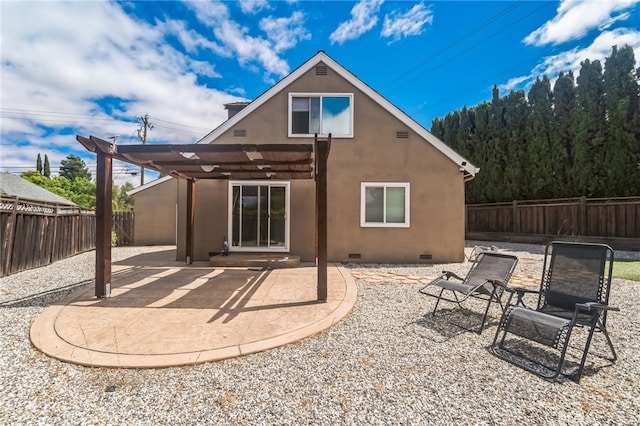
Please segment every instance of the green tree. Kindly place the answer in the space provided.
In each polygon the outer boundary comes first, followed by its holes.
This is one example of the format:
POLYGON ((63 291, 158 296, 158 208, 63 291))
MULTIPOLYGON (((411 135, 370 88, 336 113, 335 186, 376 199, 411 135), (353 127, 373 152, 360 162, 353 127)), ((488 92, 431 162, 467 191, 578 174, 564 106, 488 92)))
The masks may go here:
POLYGON ((78 178, 84 178, 90 181, 91 179, 91 174, 84 161, 79 157, 70 153, 65 159, 61 161, 60 170, 59 175, 64 177, 68 179, 69 181, 73 181, 78 178))
POLYGON ((605 59, 605 69, 603 74, 607 115, 608 131, 603 165, 606 173, 606 183, 610 196, 623 196, 636 195, 640 185, 640 142, 638 138, 639 116, 639 98, 640 92, 636 76, 634 52, 632 48, 628 45, 620 49, 613 45, 611 56, 605 59))
POLYGON ((588 197, 598 197, 603 196, 607 193, 606 178, 606 173, 603 167, 607 124, 601 63, 597 60, 592 62, 587 59, 581 63, 580 72, 576 80, 577 84, 576 91, 576 114, 573 127, 574 141, 572 172, 577 192, 588 197))
POLYGON ((44 166, 43 175, 48 178, 52 177, 51 176, 50 165, 49 161, 48 156, 49 155, 45 154, 44 161, 44 166))
POLYGON ((118 187, 114 185, 113 195, 114 203, 114 211, 133 211, 133 196, 127 193, 135 187, 129 182, 125 182, 122 186, 118 187))
POLYGON ((57 176, 53 178, 48 178, 39 174, 37 171, 29 171, 21 174, 21 177, 84 208, 91 209, 95 209, 96 203, 96 185, 85 178, 78 178, 72 181, 63 176, 57 176))
POLYGON ((526 130, 528 125, 529 107, 524 90, 517 91, 511 91, 504 99, 504 119, 506 135, 506 142, 505 161, 502 184, 504 193, 503 201, 509 201, 528 198, 530 184, 527 171, 527 147, 526 130))
POLYGON ((46 188, 48 184, 46 179, 41 173, 36 170, 29 171, 23 172, 19 175, 24 179, 41 187, 46 188))
POLYGON ((37 154, 36 167, 36 171, 42 175, 43 173, 42 163, 42 159, 40 153, 37 154))
MULTIPOLYGON (((574 78, 572 73, 565 74, 561 71, 553 88, 554 108, 557 142, 566 155, 559 159, 562 163, 561 166, 565 171, 569 170, 573 163, 574 147, 574 131, 573 123, 575 119, 576 107, 576 99, 574 78)), ((580 196, 581 194, 576 191, 573 177, 571 173, 565 174, 566 184, 559 187, 555 196, 570 197, 580 196)))
POLYGON ((566 152, 558 141, 554 125, 553 98, 548 77, 546 75, 541 78, 537 78, 530 90, 528 96, 530 107, 530 117, 528 141, 528 160, 531 186, 530 187, 530 198, 552 198, 558 194, 558 188, 566 187, 566 173, 564 169, 566 162, 566 152))

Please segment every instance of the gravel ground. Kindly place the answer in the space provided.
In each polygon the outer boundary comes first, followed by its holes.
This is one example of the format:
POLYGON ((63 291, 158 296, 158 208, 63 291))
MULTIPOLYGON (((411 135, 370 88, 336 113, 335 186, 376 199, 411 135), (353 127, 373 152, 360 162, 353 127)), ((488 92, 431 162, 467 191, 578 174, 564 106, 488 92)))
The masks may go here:
MULTIPOLYGON (((640 424, 640 315, 638 309, 640 282, 614 279, 610 303, 622 309, 609 317, 609 328, 620 359, 613 367, 594 355, 587 360, 588 367, 579 385, 565 379, 552 384, 492 356, 487 349, 496 327, 495 319, 481 336, 451 326, 450 320, 467 321, 474 316, 446 309, 436 319, 427 314, 433 306, 433 299, 418 294, 419 284, 392 279, 383 283, 366 281, 372 275, 435 277, 443 268, 465 273, 469 264, 423 266, 413 265, 347 265, 357 278, 358 300, 351 315, 324 333, 293 344, 249 356, 194 366, 151 370, 90 368, 68 364, 46 357, 29 344, 29 326, 48 305, 79 286, 89 284, 93 277, 93 251, 44 267, 0 279, 0 322, 2 341, 0 347, 0 422, 7 424, 60 425, 72 424, 131 425, 186 424, 350 424, 375 425, 398 424, 640 424)), ((539 273, 542 246, 495 243, 501 251, 516 253, 521 260, 517 272, 522 275, 539 273)), ((117 248, 113 252, 113 261, 144 252, 162 249, 152 247, 117 248)), ((640 253, 616 253, 619 257, 640 258, 640 253)), ((602 349, 601 336, 595 336, 595 351, 602 349)))

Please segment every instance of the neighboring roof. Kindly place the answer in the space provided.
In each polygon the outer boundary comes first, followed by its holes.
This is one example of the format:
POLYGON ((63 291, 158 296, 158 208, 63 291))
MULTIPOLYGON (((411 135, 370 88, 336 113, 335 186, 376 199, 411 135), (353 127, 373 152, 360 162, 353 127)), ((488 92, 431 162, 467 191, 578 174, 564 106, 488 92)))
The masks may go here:
MULTIPOLYGON (((235 125, 318 64, 322 63, 326 65, 380 105, 459 166, 465 175, 465 180, 471 180, 479 170, 472 164, 456 152, 401 110, 322 51, 318 53, 247 105, 234 115, 197 142, 199 144, 210 144, 235 125)), ((171 176, 166 176, 129 191, 131 195, 169 180, 171 176)), ((237 102, 224 106, 244 104, 244 102, 237 102)))
POLYGON ((18 176, 7 173, 0 173, 0 195, 16 198, 21 200, 52 204, 72 206, 77 206, 76 204, 18 176))

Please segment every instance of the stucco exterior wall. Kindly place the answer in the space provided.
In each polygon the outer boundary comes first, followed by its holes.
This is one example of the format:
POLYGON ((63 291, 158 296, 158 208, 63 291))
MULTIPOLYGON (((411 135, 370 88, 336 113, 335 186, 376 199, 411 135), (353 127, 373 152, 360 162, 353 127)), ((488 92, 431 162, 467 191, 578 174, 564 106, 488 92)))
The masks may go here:
MULTIPOLYGON (((328 164, 328 255, 330 261, 344 261, 408 263, 462 261, 464 257, 464 188, 463 175, 456 164, 374 101, 329 68, 327 76, 317 76, 312 69, 220 136, 214 143, 238 143, 257 144, 280 143, 312 143, 313 138, 288 138, 288 92, 332 93, 354 93, 354 138, 333 138, 328 164), (360 226, 361 182, 401 182, 410 184, 410 228, 366 228, 360 226), (409 138, 396 138, 396 131, 409 131, 409 138), (234 130, 245 130, 246 137, 234 137, 234 130), (358 253, 359 259, 349 258, 358 253)), ((228 231, 228 181, 200 181, 196 185, 195 245, 195 260, 207 260, 210 252, 218 252, 228 231)), ((315 256, 315 184, 312 180, 291 182, 291 199, 290 252, 310 262, 315 256)), ((178 256, 185 257, 184 238, 186 211, 186 189, 182 189, 180 203, 178 229, 178 256)))
POLYGON ((134 224, 135 245, 171 245, 176 243, 176 219, 177 197, 178 179, 171 179, 134 194, 134 210, 136 218, 134 224))

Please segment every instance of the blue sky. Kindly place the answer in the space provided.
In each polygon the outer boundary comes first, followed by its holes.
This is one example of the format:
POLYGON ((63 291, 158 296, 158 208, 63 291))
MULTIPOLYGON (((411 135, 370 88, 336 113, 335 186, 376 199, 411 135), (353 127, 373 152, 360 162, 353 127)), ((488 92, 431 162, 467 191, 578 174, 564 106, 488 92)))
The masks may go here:
MULTIPOLYGON (((578 70, 583 59, 605 59, 613 45, 631 45, 640 60, 640 0, 536 1, 317 1, 160 1, 108 1, 44 2, 0 0, 1 71, 0 78, 0 171, 18 172, 35 168, 36 154, 48 155, 54 174, 67 154, 80 155, 94 172, 95 158, 75 141, 75 135, 118 136, 117 143, 137 143, 138 117, 148 114, 154 127, 148 134, 147 143, 194 143, 226 119, 223 103, 254 99, 321 49, 429 130, 433 119, 456 109, 490 100, 493 83, 500 87, 502 96, 512 89, 527 89, 536 76, 546 74, 553 80, 560 71, 578 70)), ((140 184, 133 165, 114 164, 115 182, 140 184)))

